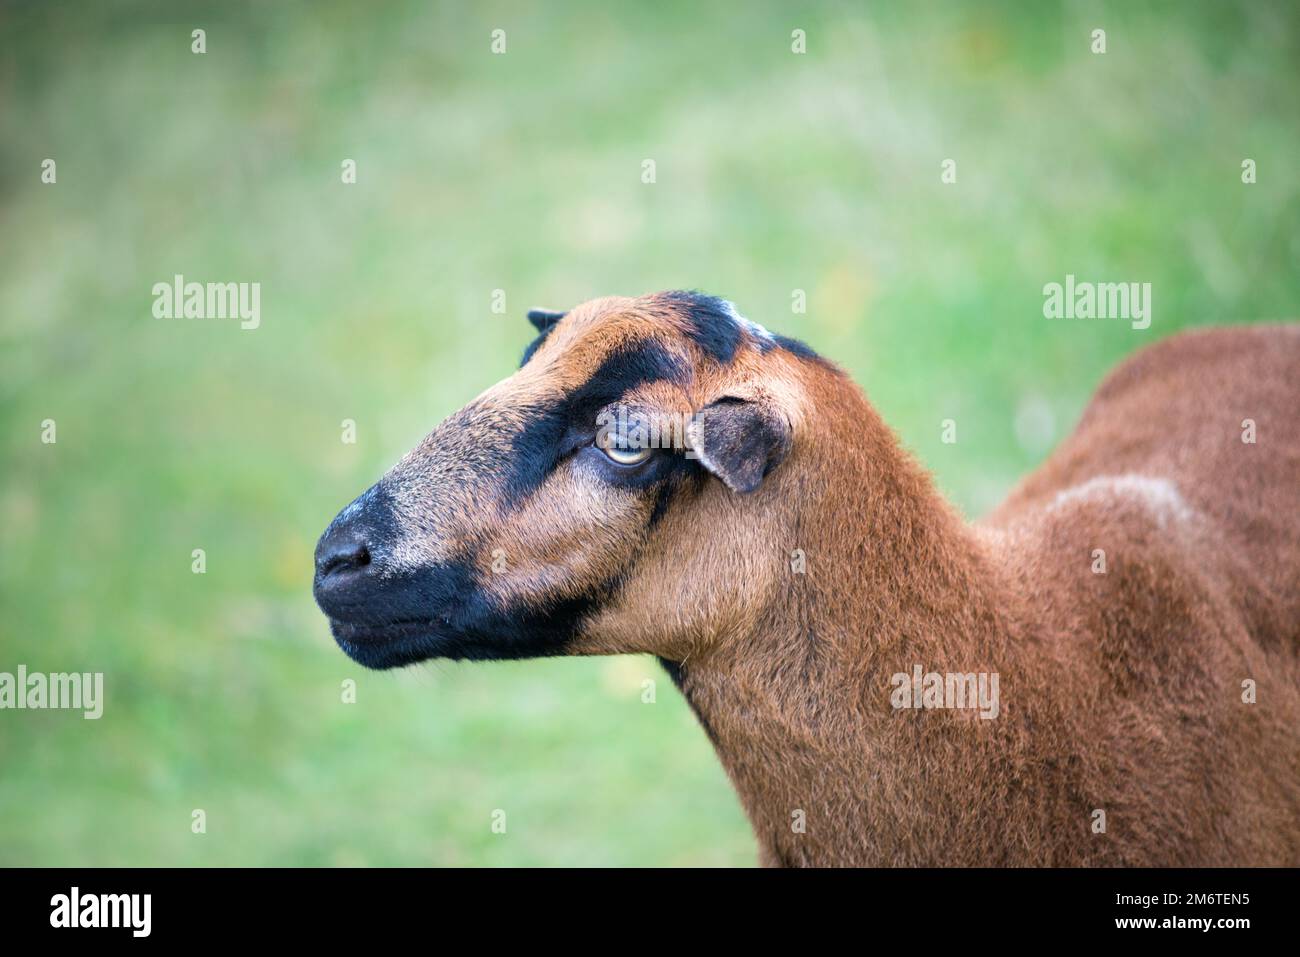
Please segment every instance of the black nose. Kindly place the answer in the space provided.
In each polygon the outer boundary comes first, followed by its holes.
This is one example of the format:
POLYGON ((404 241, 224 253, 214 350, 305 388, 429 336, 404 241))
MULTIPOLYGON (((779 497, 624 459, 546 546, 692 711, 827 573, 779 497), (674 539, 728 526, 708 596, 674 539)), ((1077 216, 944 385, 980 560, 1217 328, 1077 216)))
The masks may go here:
POLYGON ((380 621, 390 617, 412 617, 416 612, 407 606, 418 606, 424 599, 426 589, 410 587, 400 565, 393 560, 394 545, 399 539, 400 522, 396 521, 387 492, 378 483, 344 508, 327 527, 315 548, 313 593, 319 606, 332 621, 358 623, 380 621))
POLYGON ((370 567, 371 551, 362 530, 344 523, 332 528, 324 535, 318 544, 315 557, 317 588, 322 587, 335 580, 351 577, 351 573, 362 572, 370 567))

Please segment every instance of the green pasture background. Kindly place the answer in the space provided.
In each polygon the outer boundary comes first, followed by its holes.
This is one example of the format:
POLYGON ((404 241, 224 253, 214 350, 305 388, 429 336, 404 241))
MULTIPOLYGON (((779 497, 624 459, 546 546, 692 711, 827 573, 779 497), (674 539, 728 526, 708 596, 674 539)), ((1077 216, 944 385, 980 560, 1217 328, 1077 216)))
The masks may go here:
POLYGON ((566 307, 594 296, 690 286, 733 299, 748 316, 843 363, 962 509, 974 517, 991 506, 1067 432, 1108 366, 1147 343, 1188 326, 1294 318, 1300 293, 1300 19, 1296 3, 398 3, 6 4, 0 9, 0 671, 104 671, 107 702, 99 722, 66 712, 0 711, 0 865, 751 865, 756 859, 745 819, 703 734, 654 662, 632 658, 425 666, 398 673, 366 673, 336 649, 310 595, 312 546, 331 516, 448 413, 512 370, 529 337, 528 306, 566 307), (1049 321, 1042 316, 1042 286, 1066 277, 1152 283, 1155 321, 1143 332, 1122 321, 1049 321), (151 285, 180 273, 190 280, 262 283, 262 323, 153 319, 151 285), (207 54, 191 54, 191 30, 206 29, 207 54), (492 29, 506 30, 507 54, 490 53, 492 29), (1107 53, 1090 53, 1092 29, 1106 29, 1107 53), (940 183, 941 162, 956 159, 957 184, 940 183), (641 703, 643 678, 657 680, 657 703, 641 703), (207 574, 191 573, 192 549, 206 550, 207 574), (57 184, 40 182, 43 159, 57 161, 57 184), (791 53, 793 29, 807 31, 807 54, 791 53), (1241 183, 1243 159, 1256 160, 1258 183, 1241 183), (191 834, 192 810, 206 811, 207 834, 191 834), (356 445, 341 442, 342 420, 357 421, 356 445), (44 419, 57 422, 57 444, 41 444, 44 419), (957 444, 939 439, 946 418, 958 422, 957 444), (641 183, 642 160, 656 161, 657 183, 641 183), (357 161, 357 184, 339 181, 347 158, 357 161), (357 681, 357 703, 340 701, 347 678, 357 681), (506 811, 507 833, 492 833, 494 810, 506 811), (807 313, 792 312, 794 290, 806 291, 807 313))

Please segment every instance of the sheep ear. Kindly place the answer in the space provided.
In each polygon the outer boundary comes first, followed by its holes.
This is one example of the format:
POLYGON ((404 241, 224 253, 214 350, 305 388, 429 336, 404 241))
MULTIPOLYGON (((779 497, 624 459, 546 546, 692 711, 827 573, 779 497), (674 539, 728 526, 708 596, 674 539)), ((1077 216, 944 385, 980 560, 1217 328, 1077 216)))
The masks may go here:
POLYGON ((705 407, 689 424, 690 451, 706 469, 718 477, 733 491, 744 494, 758 489, 763 480, 787 455, 791 446, 791 429, 787 418, 768 402, 734 397, 724 397, 705 407))
POLYGON ((527 318, 540 333, 546 333, 565 316, 567 312, 541 309, 530 309, 527 314, 527 318))

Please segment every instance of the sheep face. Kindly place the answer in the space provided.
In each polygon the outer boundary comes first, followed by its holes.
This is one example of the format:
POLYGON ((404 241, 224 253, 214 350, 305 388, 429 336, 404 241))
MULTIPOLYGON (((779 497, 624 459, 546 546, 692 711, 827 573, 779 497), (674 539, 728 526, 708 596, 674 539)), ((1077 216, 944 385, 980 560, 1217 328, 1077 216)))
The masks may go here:
POLYGON ((803 365, 818 361, 803 347, 745 320, 725 301, 693 293, 664 293, 637 299, 597 299, 565 313, 529 313, 539 333, 520 369, 452 415, 331 522, 317 546, 314 593, 342 650, 364 665, 381 669, 430 658, 485 659, 646 651, 677 662, 745 622, 769 599, 787 559, 783 529, 792 520, 781 493, 783 474, 796 469, 803 365))

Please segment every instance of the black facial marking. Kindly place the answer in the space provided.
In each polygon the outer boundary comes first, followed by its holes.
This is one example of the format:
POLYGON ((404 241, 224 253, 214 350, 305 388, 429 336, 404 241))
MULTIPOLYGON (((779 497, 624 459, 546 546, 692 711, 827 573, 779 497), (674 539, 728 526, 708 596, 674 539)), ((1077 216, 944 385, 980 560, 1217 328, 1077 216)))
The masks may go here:
POLYGON ((623 397, 630 390, 648 383, 662 381, 685 382, 690 371, 660 343, 651 341, 612 351, 585 383, 552 405, 531 410, 528 425, 511 437, 509 448, 505 453, 511 463, 504 481, 504 498, 507 503, 518 503, 540 486, 561 456, 567 440, 574 435, 594 435, 597 415, 601 409, 623 397))
POLYGON ((781 335, 772 335, 775 345, 801 358, 815 360, 821 358, 813 349, 799 340, 781 335))
POLYGON ((844 375, 843 370, 829 360, 821 356, 810 347, 800 340, 773 333, 771 342, 764 342, 759 349, 765 354, 774 348, 779 348, 796 356, 801 359, 816 363, 828 371, 840 376, 844 375))
POLYGON ((621 398, 632 389, 654 382, 666 381, 685 386, 690 380, 690 371, 680 357, 669 351, 662 342, 651 340, 615 349, 607 355, 597 370, 572 394, 571 403, 580 415, 589 412, 593 415, 603 407, 621 398))
POLYGON ((503 608, 486 592, 471 560, 464 558, 427 567, 395 577, 391 585, 392 600, 374 596, 364 622, 331 618, 331 628, 341 648, 357 662, 369 668, 383 669, 407 665, 433 657, 460 660, 506 660, 561 655, 578 632, 583 620, 605 602, 617 586, 616 582, 604 583, 577 596, 503 608))
POLYGON ((647 527, 652 529, 659 523, 675 500, 683 494, 699 491, 707 482, 708 478, 707 472, 694 460, 686 458, 684 455, 666 451, 659 453, 664 456, 669 464, 664 468, 662 477, 655 488, 655 497, 647 527))
POLYGON ((693 291, 674 291, 664 294, 663 298, 676 306, 684 313, 689 325, 688 337, 716 362, 724 365, 731 362, 743 339, 742 331, 727 303, 720 298, 693 291))
MULTIPOLYGON (((578 594, 559 598, 544 598, 538 603, 524 602, 501 608, 481 587, 467 560, 455 578, 461 591, 451 610, 436 621, 438 657, 472 660, 496 660, 566 655, 570 643, 576 638, 585 622, 616 597, 635 572, 644 540, 629 561, 612 575, 578 594)), ((656 508, 661 509, 684 487, 707 479, 697 463, 665 451, 658 470, 656 508)), ((699 720, 710 730, 702 715, 699 720)), ((649 526, 658 519, 652 515, 649 526)))
POLYGON ((525 605, 502 609, 480 589, 475 588, 445 621, 451 634, 450 651, 441 653, 447 657, 470 660, 513 659, 561 655, 577 633, 583 620, 605 602, 610 588, 604 584, 581 594, 559 599, 550 599, 537 606, 525 605))
MULTIPOLYGON (((732 361, 744 338, 741 325, 737 321, 733 308, 723 299, 694 291, 674 291, 663 294, 663 298, 672 303, 684 313, 689 323, 688 337, 709 356, 722 365, 732 361)), ((753 336, 760 353, 766 354, 776 347, 805 360, 814 361, 837 373, 839 369, 800 340, 774 333, 771 337, 753 336)))

